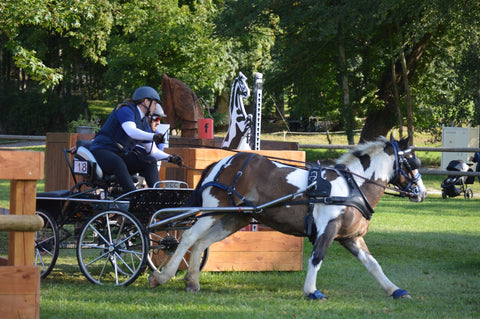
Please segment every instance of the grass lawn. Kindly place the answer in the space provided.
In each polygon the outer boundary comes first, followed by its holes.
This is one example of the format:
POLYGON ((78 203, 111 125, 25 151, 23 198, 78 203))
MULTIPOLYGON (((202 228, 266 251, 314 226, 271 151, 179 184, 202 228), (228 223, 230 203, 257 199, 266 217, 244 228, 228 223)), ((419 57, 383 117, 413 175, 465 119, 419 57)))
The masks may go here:
POLYGON ((92 285, 80 273, 73 250, 62 249, 56 267, 47 279, 42 281, 40 311, 42 318, 249 318, 478 318, 480 314, 480 249, 478 243, 480 239, 480 215, 478 211, 480 200, 442 199, 438 197, 429 198, 423 203, 411 203, 407 200, 389 197, 384 197, 376 209, 366 241, 372 253, 377 259, 391 280, 411 293, 412 300, 394 300, 387 297, 362 264, 335 242, 329 250, 317 279, 318 288, 329 297, 325 302, 310 301, 303 298, 302 291, 307 259, 311 251, 311 245, 305 240, 304 257, 304 270, 297 272, 203 272, 200 278, 202 290, 194 295, 183 291, 182 272, 163 286, 152 290, 148 286, 148 271, 129 287, 111 288, 92 285))

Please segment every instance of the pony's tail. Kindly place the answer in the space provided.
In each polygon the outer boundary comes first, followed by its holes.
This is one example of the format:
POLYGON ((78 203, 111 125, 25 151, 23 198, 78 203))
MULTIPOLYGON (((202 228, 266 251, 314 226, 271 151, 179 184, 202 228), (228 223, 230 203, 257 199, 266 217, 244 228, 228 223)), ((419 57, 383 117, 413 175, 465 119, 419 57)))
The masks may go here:
POLYGON ((211 168, 212 167, 218 163, 213 163, 206 167, 202 173, 200 180, 197 184, 195 189, 190 196, 185 202, 182 207, 201 207, 203 203, 202 194, 202 185, 204 180, 208 174, 211 168))

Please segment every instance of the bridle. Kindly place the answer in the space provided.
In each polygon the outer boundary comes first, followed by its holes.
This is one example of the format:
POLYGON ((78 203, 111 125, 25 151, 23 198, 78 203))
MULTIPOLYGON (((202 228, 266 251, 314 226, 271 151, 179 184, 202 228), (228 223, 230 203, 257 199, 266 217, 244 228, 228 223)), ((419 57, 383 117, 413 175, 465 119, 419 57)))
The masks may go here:
POLYGON ((410 197, 418 196, 420 193, 420 189, 417 183, 421 176, 421 174, 417 171, 421 164, 420 159, 415 156, 410 148, 402 151, 400 149, 397 141, 390 142, 393 147, 395 156, 395 172, 394 176, 390 179, 389 184, 393 184, 397 188, 396 190, 400 195, 398 196, 403 197, 407 195, 410 197), (400 174, 404 176, 409 183, 403 188, 395 182, 400 176, 400 174), (413 170, 417 170, 416 174, 413 170), (413 156, 408 156, 410 154, 413 156))

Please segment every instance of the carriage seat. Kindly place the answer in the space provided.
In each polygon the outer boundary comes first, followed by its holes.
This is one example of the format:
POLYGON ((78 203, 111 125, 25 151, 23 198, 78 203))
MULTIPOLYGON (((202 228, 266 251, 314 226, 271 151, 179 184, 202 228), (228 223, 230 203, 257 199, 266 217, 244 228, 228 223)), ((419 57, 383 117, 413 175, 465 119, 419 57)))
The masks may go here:
MULTIPOLYGON (((92 168, 94 167, 94 176, 92 176, 92 180, 102 181, 108 183, 115 183, 116 179, 115 175, 108 175, 104 174, 102 169, 89 149, 92 143, 92 140, 78 140, 76 144, 77 148, 76 154, 85 160, 89 162, 92 168)), ((138 175, 131 175, 134 183, 138 182, 138 175)))
POLYGON ((40 192, 35 196, 40 197, 59 198, 65 198, 71 195, 71 190, 58 190, 56 191, 44 192, 40 192))
POLYGON ((95 179, 103 179, 104 175, 102 170, 100 166, 97 162, 94 156, 89 149, 92 143, 92 141, 88 140, 78 140, 77 143, 77 149, 76 154, 85 160, 86 160, 91 163, 94 163, 95 169, 95 179))

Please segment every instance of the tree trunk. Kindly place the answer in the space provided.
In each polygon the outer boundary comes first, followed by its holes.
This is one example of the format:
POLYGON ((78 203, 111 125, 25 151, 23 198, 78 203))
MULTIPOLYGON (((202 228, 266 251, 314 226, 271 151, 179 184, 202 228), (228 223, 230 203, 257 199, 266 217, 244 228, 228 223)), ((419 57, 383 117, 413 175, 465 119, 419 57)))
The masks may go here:
POLYGON ((342 32, 341 22, 338 25, 338 38, 339 60, 339 64, 341 80, 342 84, 343 100, 343 106, 342 110, 346 133, 347 135, 347 140, 349 145, 354 145, 353 122, 353 112, 350 103, 349 92, 348 77, 346 65, 346 60, 345 53, 343 31, 342 32))
POLYGON ((404 52, 403 47, 400 52, 400 57, 402 69, 402 76, 403 78, 404 88, 406 96, 407 118, 407 130, 409 138, 409 143, 413 144, 413 119, 412 102, 411 95, 408 78, 408 71, 404 52))
MULTIPOLYGON (((378 96, 379 100, 383 100, 385 107, 381 109, 372 109, 368 115, 361 133, 360 143, 362 142, 374 139, 381 135, 386 136, 390 130, 394 127, 397 122, 396 112, 394 100, 392 75, 390 66, 387 71, 384 72, 379 84, 378 96)), ((414 45, 410 53, 406 57, 406 64, 408 71, 408 76, 411 78, 414 74, 418 63, 426 48, 429 43, 431 35, 427 34, 414 45)), ((403 94, 403 87, 399 87, 399 94, 403 94)), ((401 75, 399 81, 403 81, 403 75, 401 75)), ((398 61, 396 67, 401 68, 398 61)))
POLYGON ((397 84, 397 77, 395 63, 393 44, 391 30, 389 30, 389 39, 391 58, 391 66, 392 78, 393 100, 394 104, 397 111, 397 115, 399 128, 399 138, 403 138, 403 120, 402 113, 400 105, 400 101, 397 84))

